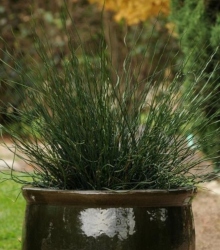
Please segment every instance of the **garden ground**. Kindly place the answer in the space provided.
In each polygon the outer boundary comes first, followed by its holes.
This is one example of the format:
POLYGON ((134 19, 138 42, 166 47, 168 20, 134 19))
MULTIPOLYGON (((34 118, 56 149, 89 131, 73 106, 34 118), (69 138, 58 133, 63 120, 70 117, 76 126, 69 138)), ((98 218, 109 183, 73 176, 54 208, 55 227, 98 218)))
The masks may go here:
MULTIPOLYGON (((205 188, 199 189, 198 193, 193 202, 193 210, 195 223, 196 233, 196 240, 197 250, 219 250, 220 242, 220 181, 212 181, 201 186, 205 188)), ((27 166, 21 160, 16 158, 13 160, 13 154, 8 150, 0 145, 0 159, 4 159, 6 161, 0 161, 0 169, 4 168, 7 164, 11 165, 14 161, 14 168, 17 169, 26 168, 27 166)), ((13 151, 13 147, 8 143, 8 145, 13 151)), ((1 192, 5 190, 2 190, 0 185, 1 192)))

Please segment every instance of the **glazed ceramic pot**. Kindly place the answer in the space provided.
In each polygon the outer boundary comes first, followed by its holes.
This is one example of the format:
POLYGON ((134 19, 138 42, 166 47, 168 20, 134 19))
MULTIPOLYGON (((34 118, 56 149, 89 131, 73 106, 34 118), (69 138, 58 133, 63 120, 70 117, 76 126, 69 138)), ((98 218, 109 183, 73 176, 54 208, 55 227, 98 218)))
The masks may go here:
POLYGON ((22 249, 25 250, 195 250, 195 234, 191 204, 191 200, 195 193, 195 190, 184 189, 170 190, 154 190, 120 191, 70 191, 27 187, 23 187, 22 191, 27 203, 23 230, 22 249))

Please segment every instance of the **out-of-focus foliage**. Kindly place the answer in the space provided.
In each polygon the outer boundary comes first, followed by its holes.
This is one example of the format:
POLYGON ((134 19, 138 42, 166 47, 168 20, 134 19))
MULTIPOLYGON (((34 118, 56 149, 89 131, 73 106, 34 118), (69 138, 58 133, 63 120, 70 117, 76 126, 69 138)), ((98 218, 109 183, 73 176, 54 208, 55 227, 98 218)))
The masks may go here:
POLYGON ((101 7, 105 6, 103 7, 107 10, 113 11, 115 13, 115 17, 116 21, 120 21, 121 19, 125 19, 129 25, 136 24, 142 21, 144 21, 152 17, 158 16, 159 13, 166 15, 169 13, 169 0, 115 0, 88 0, 92 3, 96 3, 101 7))
MULTIPOLYGON (((192 74, 187 76, 186 83, 187 88, 191 86, 192 79, 197 71, 199 71, 202 65, 206 65, 210 60, 209 66, 205 68, 205 72, 203 80, 201 80, 198 86, 198 92, 204 88, 205 82, 209 81, 209 86, 204 93, 204 97, 205 99, 214 88, 215 90, 211 97, 203 106, 203 111, 208 119, 214 114, 219 114, 220 110, 220 93, 219 71, 213 71, 217 68, 219 68, 220 58, 220 1, 208 0, 204 1, 198 0, 172 0, 172 18, 175 24, 180 37, 181 37, 181 44, 185 57, 189 58, 185 68, 185 72, 192 72, 192 74), (194 67, 194 71, 192 71, 192 64, 194 67)), ((203 150, 209 153, 212 152, 215 156, 220 156, 220 139, 218 136, 209 139, 212 140, 212 146, 208 148, 207 144, 203 144, 203 150)), ((216 127, 220 129, 219 121, 220 116, 215 116, 215 120, 210 122, 209 126, 202 130, 203 134, 201 135, 209 134, 216 129, 216 127)))
MULTIPOLYGON (((101 33, 104 32, 106 46, 108 47, 109 55, 112 59, 112 62, 119 75, 123 68, 123 64, 127 51, 132 49, 133 62, 142 61, 142 66, 139 78, 145 79, 154 72, 155 67, 159 68, 158 59, 162 67, 165 62, 167 57, 174 55, 178 49, 178 44, 175 38, 171 37, 166 25, 167 21, 166 17, 156 17, 159 11, 163 13, 167 11, 162 11, 167 1, 155 1, 155 6, 148 1, 142 4, 154 9, 155 16, 144 22, 129 26, 124 22, 115 22, 113 13, 109 11, 102 12, 96 5, 84 0, 70 0, 66 1, 67 6, 72 20, 67 17, 66 26, 68 32, 65 32, 62 22, 61 13, 64 2, 63 0, 46 1, 40 0, 30 3, 20 0, 0 0, 0 38, 0 58, 9 63, 12 64, 9 54, 1 52, 6 50, 15 57, 17 62, 22 66, 22 70, 27 71, 32 57, 37 63, 40 57, 36 51, 36 41, 33 32, 33 27, 41 38, 50 42, 52 48, 48 52, 51 59, 56 66, 57 70, 61 70, 63 64, 68 58, 68 40, 67 33, 75 42, 75 50, 78 46, 77 40, 79 36, 85 45, 87 56, 95 60, 98 56, 101 33), (134 41, 139 35, 139 39, 134 48, 133 47, 134 41), (145 53, 147 45, 150 49, 147 54, 145 53), (127 49, 124 45, 125 41, 127 45, 127 49)), ((14 82, 19 81, 18 77, 14 71, 7 68, 0 62, 0 109, 4 111, 5 115, 0 115, 0 123, 8 122, 7 115, 8 112, 14 112, 16 108, 22 104, 22 86, 19 94, 13 90, 14 82), (4 78, 9 75, 11 79, 11 87, 4 85, 4 78)), ((172 75, 173 65, 168 65, 167 73, 172 75)), ((112 81, 116 81, 115 74, 112 74, 112 81)), ((31 84, 30 79, 26 79, 27 83, 31 84)), ((141 2, 137 1, 139 10, 141 11, 139 4, 141 2)))
MULTIPOLYGON (((68 40, 64 32, 61 17, 61 12, 64 2, 63 0, 47 1, 40 0, 30 4, 29 2, 20 0, 15 1, 11 0, 0 0, 0 59, 9 64, 13 63, 13 62, 9 54, 11 54, 22 67, 25 72, 29 66, 30 58, 34 58, 37 62, 39 57, 35 47, 36 43, 33 33, 33 28, 36 29, 36 32, 50 41, 53 41, 50 53, 50 57, 57 66, 58 71, 67 55, 68 40), (4 51, 8 51, 9 53, 5 53, 4 51)), ((78 30, 79 34, 83 39, 84 43, 87 43, 88 52, 95 49, 100 30, 100 13, 95 6, 90 5, 87 1, 81 1, 77 2, 72 0, 67 2, 68 8, 74 19, 75 25, 80 27, 78 30)), ((15 82, 19 80, 14 70, 6 67, 0 61, 0 110, 2 114, 0 116, 0 123, 9 123, 14 122, 8 120, 8 113, 14 112, 16 108, 22 103, 22 86, 20 89, 20 93, 15 92, 13 87, 15 82), (10 75, 11 82, 11 86, 4 84, 4 79, 10 75)), ((71 20, 67 20, 68 22, 66 26, 70 31, 70 35, 74 36, 77 34, 71 34, 72 25, 71 20)))

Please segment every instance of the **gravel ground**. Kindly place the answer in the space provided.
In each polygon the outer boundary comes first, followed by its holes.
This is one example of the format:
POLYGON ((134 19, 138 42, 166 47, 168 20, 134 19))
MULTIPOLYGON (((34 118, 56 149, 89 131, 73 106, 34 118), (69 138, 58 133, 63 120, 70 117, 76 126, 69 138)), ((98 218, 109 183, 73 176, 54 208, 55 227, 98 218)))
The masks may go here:
POLYGON ((193 204, 193 209, 195 225, 196 233, 196 250, 220 250, 220 183, 217 181, 213 181, 206 184, 205 187, 209 190, 200 191, 194 199, 193 204))
POLYGON ((11 143, 7 142, 7 146, 8 148, 7 150, 6 146, 2 145, 0 141, 0 170, 4 169, 8 169, 9 166, 14 166, 12 167, 16 170, 19 170, 30 169, 22 160, 17 157, 14 157, 14 155, 15 149, 11 143))
MULTIPOLYGON (((196 250, 220 250, 220 182, 216 181, 212 181, 202 186, 201 190, 197 194, 193 201, 193 209, 195 225, 196 233, 196 250)), ((8 163, 10 166, 14 161, 14 169, 28 169, 26 164, 16 157, 13 161, 13 153, 8 150, 4 147, 0 145, 0 159, 5 159, 0 161, 0 170, 6 168, 8 163)), ((13 147, 9 144, 7 145, 14 151, 13 147)))

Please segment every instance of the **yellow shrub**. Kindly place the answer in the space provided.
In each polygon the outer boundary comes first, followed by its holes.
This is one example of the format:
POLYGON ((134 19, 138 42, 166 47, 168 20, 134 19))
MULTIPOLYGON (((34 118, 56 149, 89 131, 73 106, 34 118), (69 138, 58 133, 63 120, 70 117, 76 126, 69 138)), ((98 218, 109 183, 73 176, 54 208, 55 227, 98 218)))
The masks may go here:
POLYGON ((115 12, 115 19, 118 21, 122 20, 120 19, 125 19, 129 25, 138 23, 138 22, 146 20, 151 17, 156 16, 160 13, 163 14, 167 15, 169 12, 169 8, 170 0, 104 0, 89 0, 90 3, 97 3, 101 8, 104 4, 106 10, 110 10, 114 12, 115 12))

